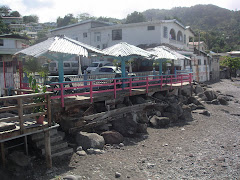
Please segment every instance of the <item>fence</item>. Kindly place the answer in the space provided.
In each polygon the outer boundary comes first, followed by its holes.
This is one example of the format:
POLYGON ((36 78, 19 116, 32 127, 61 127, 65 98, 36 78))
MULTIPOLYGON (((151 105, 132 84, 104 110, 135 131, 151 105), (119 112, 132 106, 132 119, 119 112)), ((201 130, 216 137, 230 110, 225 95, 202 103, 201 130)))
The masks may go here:
POLYGON ((93 95, 103 93, 113 93, 115 99, 117 95, 117 92, 124 91, 128 91, 131 97, 133 89, 138 89, 142 88, 146 90, 146 93, 148 93, 150 87, 159 87, 161 90, 164 85, 169 85, 171 89, 174 84, 178 84, 182 87, 185 82, 191 84, 192 80, 192 73, 187 74, 179 74, 161 75, 141 76, 121 78, 99 79, 89 80, 64 82, 60 83, 59 82, 50 84, 54 88, 50 89, 55 92, 55 96, 50 97, 53 99, 61 99, 62 108, 64 105, 64 98, 71 96, 89 96, 92 103, 93 101, 93 95))

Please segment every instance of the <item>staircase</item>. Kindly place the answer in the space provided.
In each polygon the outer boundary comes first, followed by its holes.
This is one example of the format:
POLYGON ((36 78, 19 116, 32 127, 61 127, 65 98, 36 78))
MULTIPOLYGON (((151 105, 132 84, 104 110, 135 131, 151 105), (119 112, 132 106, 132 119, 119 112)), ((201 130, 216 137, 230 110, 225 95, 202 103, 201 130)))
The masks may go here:
MULTIPOLYGON (((54 157, 61 156, 67 154, 73 153, 73 149, 69 147, 67 142, 63 140, 65 135, 65 133, 63 132, 57 131, 57 129, 51 129, 50 132, 51 151, 51 156, 54 157)), ((40 154, 44 156, 45 154, 44 133, 39 133, 31 135, 31 139, 35 148, 39 150, 40 154)))

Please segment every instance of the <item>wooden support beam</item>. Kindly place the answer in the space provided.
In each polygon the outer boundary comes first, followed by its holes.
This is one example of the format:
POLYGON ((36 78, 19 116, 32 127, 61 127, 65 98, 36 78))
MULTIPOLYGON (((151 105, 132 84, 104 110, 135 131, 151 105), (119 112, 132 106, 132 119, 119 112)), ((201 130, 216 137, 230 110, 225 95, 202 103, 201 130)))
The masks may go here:
POLYGON ((25 148, 26 155, 30 154, 28 152, 28 145, 27 136, 24 136, 24 140, 25 148))
POLYGON ((48 124, 49 128, 51 125, 51 99, 50 95, 47 95, 47 112, 48 124))
POLYGON ((5 168, 5 153, 4 146, 4 142, 2 142, 0 143, 1 145, 1 155, 3 168, 5 168))
POLYGON ((18 101, 18 115, 19 119, 20 129, 21 134, 25 133, 24 132, 24 127, 23 122, 24 124, 23 110, 23 103, 22 98, 19 98, 18 101))
POLYGON ((45 147, 45 153, 47 166, 48 168, 52 168, 52 164, 51 149, 50 136, 50 132, 51 131, 48 130, 44 131, 45 147))

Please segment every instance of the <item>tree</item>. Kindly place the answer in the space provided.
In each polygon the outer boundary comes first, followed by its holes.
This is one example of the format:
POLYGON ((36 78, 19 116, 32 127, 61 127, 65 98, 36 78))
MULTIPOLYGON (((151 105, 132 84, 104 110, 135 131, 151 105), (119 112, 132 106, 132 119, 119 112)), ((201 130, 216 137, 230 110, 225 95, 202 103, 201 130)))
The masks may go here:
POLYGON ((10 11, 11 9, 7 6, 0 6, 0 17, 3 16, 9 16, 10 11))
POLYGON ((129 15, 127 15, 126 22, 126 24, 131 23, 146 22, 146 18, 145 17, 142 13, 135 11, 129 15))
POLYGON ((20 17, 21 16, 19 12, 17 11, 12 11, 10 14, 11 17, 20 17))
POLYGON ((23 16, 23 19, 24 23, 28 23, 33 22, 34 23, 38 23, 39 19, 37 15, 31 15, 27 16, 23 16))
POLYGON ((0 18, 0 34, 6 34, 10 33, 10 29, 0 18))
POLYGON ((78 14, 77 17, 78 21, 90 20, 94 20, 97 18, 93 16, 92 16, 88 13, 80 13, 82 14, 78 14))
POLYGON ((61 27, 71 24, 77 23, 78 21, 79 20, 72 15, 74 14, 68 14, 63 17, 65 18, 58 17, 57 20, 57 27, 61 27))
POLYGON ((231 79, 232 75, 233 73, 236 78, 236 70, 240 69, 240 57, 230 57, 226 56, 220 63, 221 66, 224 66, 229 68, 230 77, 231 79))

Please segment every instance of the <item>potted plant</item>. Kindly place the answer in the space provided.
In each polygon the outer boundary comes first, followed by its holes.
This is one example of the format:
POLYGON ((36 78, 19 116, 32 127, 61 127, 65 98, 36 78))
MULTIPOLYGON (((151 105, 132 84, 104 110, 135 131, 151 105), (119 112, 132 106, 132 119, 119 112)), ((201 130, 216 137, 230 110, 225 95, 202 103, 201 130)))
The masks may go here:
MULTIPOLYGON (((36 79, 35 79, 31 76, 29 76, 28 82, 29 80, 29 85, 33 91, 33 93, 45 93, 47 88, 45 87, 47 86, 42 86, 37 84, 36 79)), ((45 101, 45 97, 44 96, 40 96, 38 97, 34 97, 33 100, 34 103, 40 103, 45 101)), ((40 112, 44 112, 44 106, 37 106, 33 108, 33 112, 36 113, 40 112)), ((43 124, 44 120, 44 115, 40 115, 42 116, 36 116, 36 120, 38 124, 43 124)))

